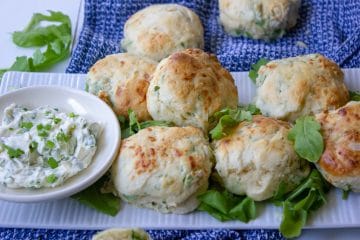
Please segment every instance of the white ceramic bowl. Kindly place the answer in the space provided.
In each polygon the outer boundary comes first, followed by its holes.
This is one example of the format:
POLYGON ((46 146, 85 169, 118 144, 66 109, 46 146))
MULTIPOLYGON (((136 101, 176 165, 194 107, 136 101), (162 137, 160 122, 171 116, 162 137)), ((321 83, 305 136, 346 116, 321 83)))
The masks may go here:
POLYGON ((0 184, 0 199, 18 202, 34 202, 64 198, 74 194, 86 188, 95 182, 106 173, 117 155, 121 139, 120 127, 117 119, 113 111, 100 99, 86 92, 70 88, 50 86, 33 87, 23 88, 0 96, 0 118, 2 119, 3 112, 6 107, 12 103, 23 105, 30 108, 45 106, 55 107, 64 112, 72 112, 84 116, 87 120, 100 123, 102 126, 102 132, 98 139, 98 145, 96 153, 89 167, 69 179, 63 184, 57 187, 51 188, 29 189, 22 188, 18 189, 7 188, 0 184))

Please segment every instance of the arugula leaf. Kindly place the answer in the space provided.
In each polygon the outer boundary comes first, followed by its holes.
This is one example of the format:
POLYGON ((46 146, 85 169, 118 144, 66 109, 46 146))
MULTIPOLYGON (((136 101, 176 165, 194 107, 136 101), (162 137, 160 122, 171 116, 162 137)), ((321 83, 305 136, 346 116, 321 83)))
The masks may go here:
POLYGON ((135 134, 140 130, 148 127, 155 126, 166 126, 170 127, 175 125, 174 124, 170 122, 166 121, 159 121, 149 120, 151 121, 138 122, 135 112, 132 110, 130 108, 128 112, 129 116, 129 121, 126 120, 125 117, 121 116, 118 117, 121 127, 121 138, 124 139, 129 137, 135 134))
POLYGON ((105 175, 92 185, 86 189, 72 196, 72 198, 77 200, 81 203, 99 211, 109 215, 114 216, 119 212, 120 208, 120 199, 111 193, 102 193, 100 189, 102 188, 107 181, 109 181, 109 176, 105 175))
POLYGON ((288 139, 294 142, 294 146, 295 150, 299 156, 311 162, 317 162, 323 153, 324 147, 323 139, 320 131, 321 125, 313 118, 315 117, 305 116, 306 117, 301 117, 296 120, 296 124, 290 131, 288 135, 288 139))
POLYGON ((291 238, 299 236, 301 234, 301 230, 304 225, 305 225, 307 217, 307 211, 300 209, 298 210, 294 209, 291 203, 285 201, 284 203, 283 218, 279 229, 282 234, 287 238, 291 238))
MULTIPOLYGON (((326 203, 325 193, 329 190, 330 186, 322 177, 320 173, 314 168, 307 178, 294 190, 287 194, 278 194, 276 198, 278 201, 282 201, 283 208, 283 212, 282 221, 280 227, 280 231, 286 238, 290 238, 299 236, 302 228, 306 223, 307 218, 310 212, 316 210, 326 203)), ((281 192, 280 188, 284 188, 284 184, 283 186, 280 185, 277 192, 281 192)))
POLYGON ((235 219, 239 220, 243 222, 249 222, 249 220, 257 218, 256 217, 256 206, 254 200, 248 197, 246 197, 237 205, 233 208, 231 209, 229 213, 232 218, 235 219))
POLYGON ((349 92, 350 96, 350 100, 353 101, 360 101, 360 92, 350 91, 349 92))
POLYGON ((0 70, 0 80, 6 71, 26 71, 31 72, 40 71, 47 68, 69 56, 70 52, 71 38, 71 23, 69 17, 60 12, 49 11, 50 16, 37 13, 33 15, 29 24, 23 31, 15 31, 12 36, 13 41, 17 46, 24 47, 41 47, 46 46, 46 50, 42 53, 40 49, 36 49, 32 57, 23 56, 17 57, 12 66, 7 69, 0 70), (58 23, 44 27, 40 26, 43 21, 58 23))
POLYGON ((198 196, 200 203, 198 210, 207 212, 208 213, 215 218, 221 221, 238 220, 243 222, 247 222, 256 217, 256 206, 254 200, 248 197, 240 197, 235 195, 231 193, 226 190, 219 190, 211 189, 206 192, 198 196))
POLYGON ((18 148, 16 148, 16 149, 2 143, 1 146, 6 150, 9 157, 12 158, 17 158, 21 156, 21 155, 25 153, 24 152, 22 149, 18 148))
POLYGON ((211 126, 216 124, 216 126, 209 132, 211 139, 216 140, 220 139, 228 135, 232 128, 244 120, 248 121, 252 121, 252 115, 260 113, 260 110, 253 105, 247 106, 239 106, 237 109, 225 108, 215 113, 209 120, 211 126))
POLYGON ((256 84, 256 79, 258 76, 258 72, 261 66, 266 64, 270 61, 264 58, 260 58, 255 64, 251 65, 251 68, 248 75, 251 80, 256 84))

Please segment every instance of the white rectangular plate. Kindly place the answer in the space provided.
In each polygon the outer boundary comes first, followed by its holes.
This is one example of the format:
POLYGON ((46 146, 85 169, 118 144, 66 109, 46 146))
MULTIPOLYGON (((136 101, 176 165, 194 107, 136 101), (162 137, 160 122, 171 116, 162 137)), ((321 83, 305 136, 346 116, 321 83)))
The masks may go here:
MULTIPOLYGON (((222 223, 202 212, 196 212, 186 215, 161 214, 151 210, 134 207, 123 203, 121 211, 116 217, 111 217, 84 206, 72 199, 66 199, 50 202, 27 204, 15 203, 0 201, 0 227, 41 228, 84 229, 102 229, 112 227, 139 227, 149 229, 193 229, 216 228, 250 229, 259 228, 278 228, 281 218, 281 209, 268 204, 259 204, 259 218, 246 224, 236 221, 222 223)), ((332 190, 328 195, 328 203, 310 217, 306 228, 327 228, 360 227, 360 194, 351 193, 347 201, 341 200, 341 190, 332 190)), ((8 72, 4 76, 0 86, 0 95, 5 93, 23 87, 39 85, 58 85, 84 89, 85 75, 44 73, 30 73, 8 72)), ((240 101, 243 104, 249 103, 254 96, 255 88, 251 81, 244 72, 233 73, 239 91, 240 101)), ((360 69, 345 69, 345 81, 350 90, 360 90, 360 69)))

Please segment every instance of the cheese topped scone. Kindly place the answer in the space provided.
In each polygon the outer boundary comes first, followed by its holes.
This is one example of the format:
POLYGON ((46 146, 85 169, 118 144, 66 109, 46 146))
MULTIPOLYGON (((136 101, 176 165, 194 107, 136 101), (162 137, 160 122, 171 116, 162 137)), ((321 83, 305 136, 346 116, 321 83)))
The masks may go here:
POLYGON ((355 102, 353 101, 336 110, 321 113, 316 116, 317 121, 320 123, 325 145, 325 149, 320 159, 316 164, 317 167, 323 175, 326 180, 336 187, 346 190, 351 190, 355 192, 360 192, 360 102, 355 102))
POLYGON ((238 104, 238 95, 236 86, 232 77, 228 71, 222 67, 215 56, 204 52, 199 49, 187 49, 187 50, 175 53, 160 62, 155 71, 147 93, 147 101, 148 111, 154 120, 164 120, 174 122, 176 125, 183 126, 191 125, 202 129, 206 131, 209 126, 208 120, 215 112, 220 110, 225 107, 235 108, 238 104))
POLYGON ((215 168, 220 176, 226 189, 234 194, 243 195, 245 194, 256 201, 260 201, 271 198, 278 189, 280 184, 283 182, 289 191, 298 185, 309 173, 310 168, 308 162, 299 158, 294 149, 293 145, 287 138, 290 127, 289 123, 258 115, 253 117, 253 120, 241 122, 229 135, 213 143, 216 162, 215 168))
POLYGON ((299 117, 319 113, 325 110, 333 110, 346 104, 349 99, 349 94, 344 82, 344 75, 338 65, 323 56, 319 54, 312 54, 301 56, 271 61, 260 67, 256 81, 257 89, 255 99, 255 104, 261 111, 263 115, 293 122, 299 117))
POLYGON ((120 197, 127 202, 142 207, 155 209, 163 213, 176 213, 181 214, 193 211, 198 205, 197 195, 205 191, 208 186, 208 180, 212 167, 210 147, 201 130, 193 127, 150 127, 140 131, 136 134, 122 141, 119 155, 112 167, 111 174, 116 189, 120 197))
POLYGON ((204 35, 203 27, 200 18, 191 10, 184 6, 176 4, 154 4, 139 11, 130 17, 125 24, 124 29, 124 37, 121 41, 121 47, 127 52, 142 56, 148 57, 154 60, 159 61, 164 58, 177 51, 183 50, 187 48, 203 48, 204 44, 203 33, 204 35))
POLYGON ((295 26, 298 16, 298 10, 302 0, 219 0, 220 20, 226 32, 234 36, 244 36, 256 39, 262 39, 269 40, 282 37, 286 30, 295 26))
POLYGON ((98 96, 110 105, 117 115, 128 116, 128 110, 130 109, 134 111, 140 121, 151 119, 146 107, 146 95, 151 75, 154 71, 157 64, 158 63, 147 58, 137 56, 127 53, 121 53, 117 54, 109 55, 95 63, 90 69, 88 73, 86 82, 88 90, 91 93, 98 96))

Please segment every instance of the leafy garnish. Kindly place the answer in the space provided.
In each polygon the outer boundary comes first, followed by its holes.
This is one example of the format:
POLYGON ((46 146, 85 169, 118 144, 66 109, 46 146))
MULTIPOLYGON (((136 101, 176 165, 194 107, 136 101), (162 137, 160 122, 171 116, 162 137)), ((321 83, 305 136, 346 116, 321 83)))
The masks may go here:
POLYGON ((248 197, 243 197, 237 196, 225 190, 224 191, 212 189, 198 196, 200 203, 198 210, 207 212, 208 213, 215 218, 221 221, 238 220, 244 222, 248 222, 256 217, 256 208, 254 200, 248 197))
POLYGON ((153 120, 141 122, 138 121, 135 113, 132 109, 128 111, 129 117, 129 121, 126 120, 125 117, 121 116, 118 117, 119 121, 121 125, 121 138, 124 139, 130 137, 130 136, 135 134, 142 129, 153 126, 168 126, 166 127, 174 126, 174 124, 170 122, 166 121, 157 121, 153 120))
POLYGON ((342 198, 343 200, 347 200, 350 192, 349 190, 343 190, 342 193, 342 198))
POLYGON ((50 174, 50 175, 46 177, 47 182, 49 183, 53 183, 58 179, 56 175, 54 174, 50 174))
MULTIPOLYGON (((276 202, 282 202, 283 210, 283 214, 281 223, 280 227, 280 231, 286 238, 290 238, 299 236, 302 228, 305 224, 309 214, 309 212, 316 210, 326 203, 325 193, 329 190, 330 186, 322 177, 320 173, 316 170, 314 168, 309 175, 299 186, 289 193, 285 194, 275 194, 273 200, 276 200, 276 202)), ((281 183, 277 192, 281 192, 284 190, 278 190, 285 187, 281 183)))
POLYGON ((258 72, 261 66, 262 66, 268 63, 270 61, 264 58, 260 58, 255 64, 251 65, 251 68, 249 72, 249 75, 248 75, 251 80, 255 83, 256 83, 256 79, 258 76, 258 72))
POLYGON ((40 49, 36 49, 32 57, 21 56, 16 58, 16 61, 7 69, 0 70, 0 80, 5 71, 29 71, 31 72, 40 71, 47 68, 69 56, 71 41, 71 23, 69 17, 60 12, 49 11, 50 15, 45 15, 38 13, 33 15, 29 24, 23 31, 15 31, 12 36, 13 41, 17 46, 24 47, 42 47, 46 46, 46 50, 42 53, 40 49), (40 25, 43 22, 53 22, 57 24, 45 26, 40 25))
POLYGON ((228 135, 231 129, 241 122, 245 120, 250 121, 252 120, 252 114, 259 114, 260 110, 253 105, 249 105, 244 107, 238 107, 237 109, 225 108, 217 112, 209 119, 210 125, 217 125, 209 132, 211 139, 216 140, 220 139, 228 135))
POLYGON ((37 149, 38 145, 39 144, 35 141, 32 141, 30 144, 29 149, 30 147, 30 152, 32 152, 37 149))
POLYGON ((48 165, 53 169, 57 168, 58 166, 58 162, 52 157, 50 157, 47 161, 48 165))
POLYGON ((33 123, 31 122, 21 122, 20 124, 20 128, 23 128, 29 130, 33 127, 33 123))
POLYGON ((294 142, 294 146, 295 150, 299 156, 311 162, 317 162, 323 153, 324 147, 323 139, 320 131, 321 125, 313 118, 315 117, 305 116, 306 117, 301 117, 296 120, 296 124, 290 131, 288 135, 288 139, 294 142))
POLYGON ((45 146, 49 149, 53 149, 55 147, 55 143, 49 140, 47 140, 45 144, 45 146))
POLYGON ((17 158, 21 156, 21 155, 25 153, 24 152, 22 149, 18 148, 15 149, 7 145, 3 144, 0 145, 5 149, 6 149, 7 153, 10 158, 17 158))
POLYGON ((62 131, 60 132, 56 135, 56 140, 59 142, 68 142, 71 137, 70 135, 66 134, 62 131))
POLYGON ((92 185, 86 189, 72 196, 72 198, 76 199, 81 203, 86 205, 99 211, 109 215, 114 216, 119 212, 120 208, 120 199, 111 193, 101 193, 101 189, 108 180, 109 182, 109 176, 105 175, 92 185))
POLYGON ((350 100, 353 101, 360 101, 360 92, 350 91, 349 92, 350 96, 350 100))

